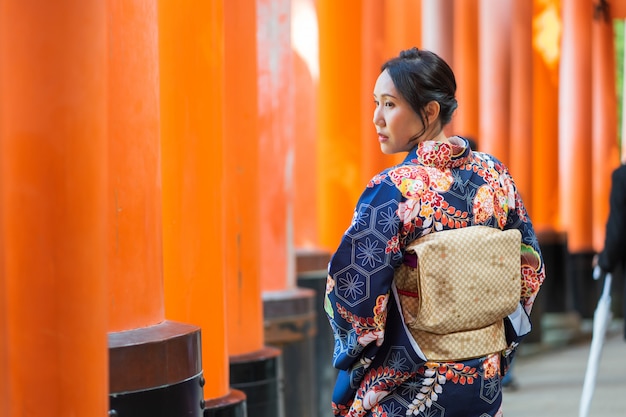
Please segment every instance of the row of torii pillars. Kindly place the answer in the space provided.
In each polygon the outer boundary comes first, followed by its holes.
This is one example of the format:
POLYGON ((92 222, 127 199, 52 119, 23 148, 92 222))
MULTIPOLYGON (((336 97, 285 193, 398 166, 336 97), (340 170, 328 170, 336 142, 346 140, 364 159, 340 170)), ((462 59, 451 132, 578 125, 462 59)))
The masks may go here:
MULTIPOLYGON (((610 21, 594 18, 592 0, 533 1, 447 0, 342 1, 326 0, 216 0, 185 4, 139 0, 1 1, 0 30, 0 402, 0 416, 29 416, 42 412, 61 415, 127 415, 139 402, 150 415, 167 415, 162 403, 195 415, 244 415, 247 383, 275 392, 247 414, 278 415, 286 410, 280 391, 300 389, 274 380, 289 338, 304 341, 316 332, 310 309, 318 310, 314 292, 298 286, 297 275, 306 270, 320 271, 349 220, 355 200, 371 174, 396 160, 381 156, 371 134, 371 88, 381 62, 413 44, 434 50, 450 61, 458 77, 460 107, 453 126, 456 133, 477 137, 480 148, 497 155, 511 166, 540 235, 567 235, 567 251, 584 258, 601 247, 610 169, 617 165, 613 45, 610 21), (558 58, 532 41, 539 16, 548 16, 555 9, 562 31, 558 58), (319 62, 311 58, 313 44, 295 42, 298 25, 310 24, 312 15, 319 31, 319 62), (250 369, 266 372, 259 379, 245 380, 250 369), (233 382, 232 371, 243 370, 238 384, 233 382)), ((610 1, 612 17, 626 17, 622 2, 610 1)), ((289 410, 303 416, 318 406, 307 402, 308 410, 289 410)))

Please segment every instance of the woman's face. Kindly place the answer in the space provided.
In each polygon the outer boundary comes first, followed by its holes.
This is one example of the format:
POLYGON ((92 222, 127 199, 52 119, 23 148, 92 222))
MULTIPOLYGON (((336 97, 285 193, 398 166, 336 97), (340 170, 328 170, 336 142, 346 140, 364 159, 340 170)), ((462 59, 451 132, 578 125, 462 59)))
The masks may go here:
POLYGON ((374 90, 374 96, 375 108, 373 121, 377 130, 381 151, 385 154, 394 154, 400 152, 408 152, 418 143, 415 140, 409 141, 423 130, 423 124, 418 114, 413 110, 411 106, 401 95, 396 89, 394 84, 386 69, 379 76, 376 82, 374 90))

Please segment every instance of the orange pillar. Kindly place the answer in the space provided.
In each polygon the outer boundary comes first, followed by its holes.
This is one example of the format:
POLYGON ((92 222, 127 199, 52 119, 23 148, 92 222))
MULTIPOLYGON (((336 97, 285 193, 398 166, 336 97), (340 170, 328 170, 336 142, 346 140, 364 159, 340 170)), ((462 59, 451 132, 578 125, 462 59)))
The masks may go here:
POLYGON ((75 416, 106 415, 108 409, 106 332, 107 322, 106 283, 106 165, 106 5, 98 1, 30 1, 4 0, 0 17, 0 346, 0 416, 7 417, 45 414, 75 416))
POLYGON ((109 0, 108 5, 109 42, 108 65, 109 81, 108 85, 109 157, 109 204, 107 221, 109 226, 109 332, 129 330, 156 324, 164 320, 162 273, 162 239, 160 169, 158 77, 157 13, 156 6, 150 0, 109 0))
POLYGON ((616 81, 616 66, 613 24, 608 11, 595 13, 592 30, 592 159, 592 187, 593 247, 596 252, 603 250, 605 234, 605 227, 609 212, 609 198, 611 182, 611 173, 620 163, 620 154, 618 140, 618 133, 616 81))
POLYGON ((317 29, 317 17, 314 0, 293 0, 291 22, 292 50, 294 77, 294 99, 295 103, 294 114, 295 133, 294 196, 294 215, 293 219, 294 235, 294 243, 298 252, 297 256, 304 254, 310 255, 317 251, 319 244, 318 227, 316 212, 316 202, 317 198, 316 183, 317 178, 315 152, 317 133, 316 115, 319 74, 317 29))
POLYGON ((262 267, 260 271, 263 291, 278 291, 295 286, 295 257, 293 239, 293 209, 295 137, 300 133, 295 130, 295 116, 294 111, 295 99, 293 61, 290 32, 290 0, 273 1, 269 0, 257 0, 258 31, 257 42, 258 59, 259 125, 259 172, 264 173, 258 177, 261 191, 259 232, 261 244, 258 248, 262 267))
POLYGON ((318 196, 317 209, 320 228, 320 245, 325 248, 334 250, 351 219, 355 205, 365 185, 361 180, 361 154, 355 151, 361 145, 362 127, 360 122, 362 96, 357 93, 363 87, 360 70, 363 60, 361 47, 362 1, 352 0, 338 2, 334 0, 318 0, 319 38, 320 86, 318 100, 318 145, 317 150, 318 196), (338 100, 338 92, 350 92, 345 94, 338 100))
POLYGON ((223 173, 224 33, 223 29, 224 17, 221 0, 210 0, 183 4, 167 1, 159 1, 159 20, 160 106, 162 161, 165 316, 170 319, 199 325, 203 332, 202 355, 208 382, 204 387, 204 397, 208 399, 220 398, 230 394, 226 332, 224 264, 224 238, 223 173))
POLYGON ((533 66, 532 109, 532 173, 532 215, 533 225, 537 232, 560 230, 559 215, 559 196, 554 184, 558 182, 558 139, 559 135, 558 118, 558 103, 559 81, 558 74, 560 51, 561 22, 557 0, 548 3, 542 0, 534 2, 533 19, 533 49, 532 62, 533 66), (546 182, 546 177, 553 180, 546 182))
POLYGON ((480 109, 479 131, 480 149, 493 155, 507 165, 509 161, 510 77, 510 59, 511 55, 510 46, 511 22, 512 0, 481 0, 479 8, 479 57, 480 73, 479 77, 480 93, 479 101, 480 109))
POLYGON ((563 1, 561 5, 563 22, 561 64, 560 62, 559 119, 559 189, 561 193, 561 212, 563 224, 568 232, 568 248, 571 253, 590 251, 592 249, 591 214, 588 191, 592 185, 588 167, 591 167, 591 136, 592 132, 591 121, 592 110, 591 77, 591 30, 593 9, 587 0, 563 1))
POLYGON ((223 147, 224 169, 224 185, 226 190, 240 190, 236 192, 228 192, 223 195, 225 239, 224 253, 225 259, 225 279, 228 297, 228 314, 227 319, 228 349, 230 355, 240 355, 258 350, 263 347, 263 318, 261 296, 259 244, 261 240, 259 233, 259 185, 256 181, 259 163, 256 31, 256 9, 255 0, 234 0, 225 3, 224 15, 225 23, 225 73, 224 118, 225 122, 223 147))
POLYGON ((622 0, 608 0, 609 6, 610 17, 613 19, 626 19, 626 3, 622 0))
MULTIPOLYGON (((376 0, 370 0, 368 8, 370 10, 374 9, 377 13, 372 16, 370 11, 370 21, 363 33, 364 38, 363 43, 364 53, 371 45, 367 43, 366 38, 370 36, 377 46, 383 43, 383 59, 379 64, 377 69, 379 69, 383 62, 390 58, 397 56, 401 50, 408 49, 412 47, 422 48, 422 0, 387 0, 383 2, 379 2, 376 0), (384 39, 381 39, 379 31, 381 11, 378 8, 382 9, 382 16, 384 16, 384 39)), ((374 90, 372 85, 369 90, 374 90)))
POLYGON ((458 107, 453 120, 455 134, 471 137, 477 142, 479 150, 481 150, 479 134, 479 55, 478 46, 479 42, 478 9, 478 0, 454 0, 453 61, 453 68, 457 83, 457 97, 458 107))
POLYGON ((422 17, 421 21, 422 31, 422 48, 436 53, 442 58, 451 66, 454 64, 453 59, 453 22, 454 0, 422 0, 422 17))
POLYGON ((528 212, 532 215, 533 211, 532 204, 532 154, 533 150, 532 135, 533 128, 532 109, 532 85, 533 80, 532 73, 533 68, 532 61, 532 22, 533 4, 527 0, 514 0, 512 14, 515 18, 511 30, 511 85, 509 167, 528 212))
POLYGON ((108 110, 109 132, 109 203, 108 207, 109 241, 109 388, 111 414, 132 415, 159 412, 198 417, 203 413, 202 400, 199 327, 165 321, 163 288, 160 150, 159 135, 159 85, 157 4, 150 0, 109 0, 107 13, 109 48, 108 59, 109 103, 108 110))
POLYGON ((284 373, 284 408, 288 414, 298 415, 315 414, 313 401, 315 394, 313 384, 299 384, 300 376, 310 379, 313 367, 310 345, 315 328, 313 321, 316 309, 312 301, 314 295, 311 290, 298 288, 296 280, 294 233, 294 171, 296 143, 299 133, 295 128, 294 52, 291 41, 291 0, 257 0, 257 32, 259 115, 259 165, 260 212, 258 253, 263 297, 264 328, 265 342, 272 346, 291 351, 293 355, 285 356, 284 373))

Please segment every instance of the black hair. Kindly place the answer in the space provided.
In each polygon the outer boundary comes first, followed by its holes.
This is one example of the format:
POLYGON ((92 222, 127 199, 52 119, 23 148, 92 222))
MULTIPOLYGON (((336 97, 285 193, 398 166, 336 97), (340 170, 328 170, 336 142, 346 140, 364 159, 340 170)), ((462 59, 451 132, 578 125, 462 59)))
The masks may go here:
POLYGON ((392 58, 383 64, 381 72, 386 70, 398 91, 419 116, 425 129, 416 137, 420 136, 427 130, 428 122, 425 112, 426 105, 432 101, 438 102, 440 107, 439 119, 442 127, 449 123, 458 104, 455 97, 456 89, 456 83, 454 73, 448 64, 435 53, 414 47, 410 49, 401 51, 398 57, 392 58))

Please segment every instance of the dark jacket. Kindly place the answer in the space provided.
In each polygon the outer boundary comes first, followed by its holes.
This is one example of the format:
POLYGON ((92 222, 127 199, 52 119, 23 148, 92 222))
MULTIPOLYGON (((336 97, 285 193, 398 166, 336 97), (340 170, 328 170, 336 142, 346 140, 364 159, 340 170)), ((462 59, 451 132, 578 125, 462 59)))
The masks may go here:
POLYGON ((619 266, 623 267, 626 260, 626 165, 621 165, 612 174, 612 181, 610 195, 610 209, 606 229, 605 243, 603 250, 599 255, 598 264, 604 271, 612 272, 619 266))

